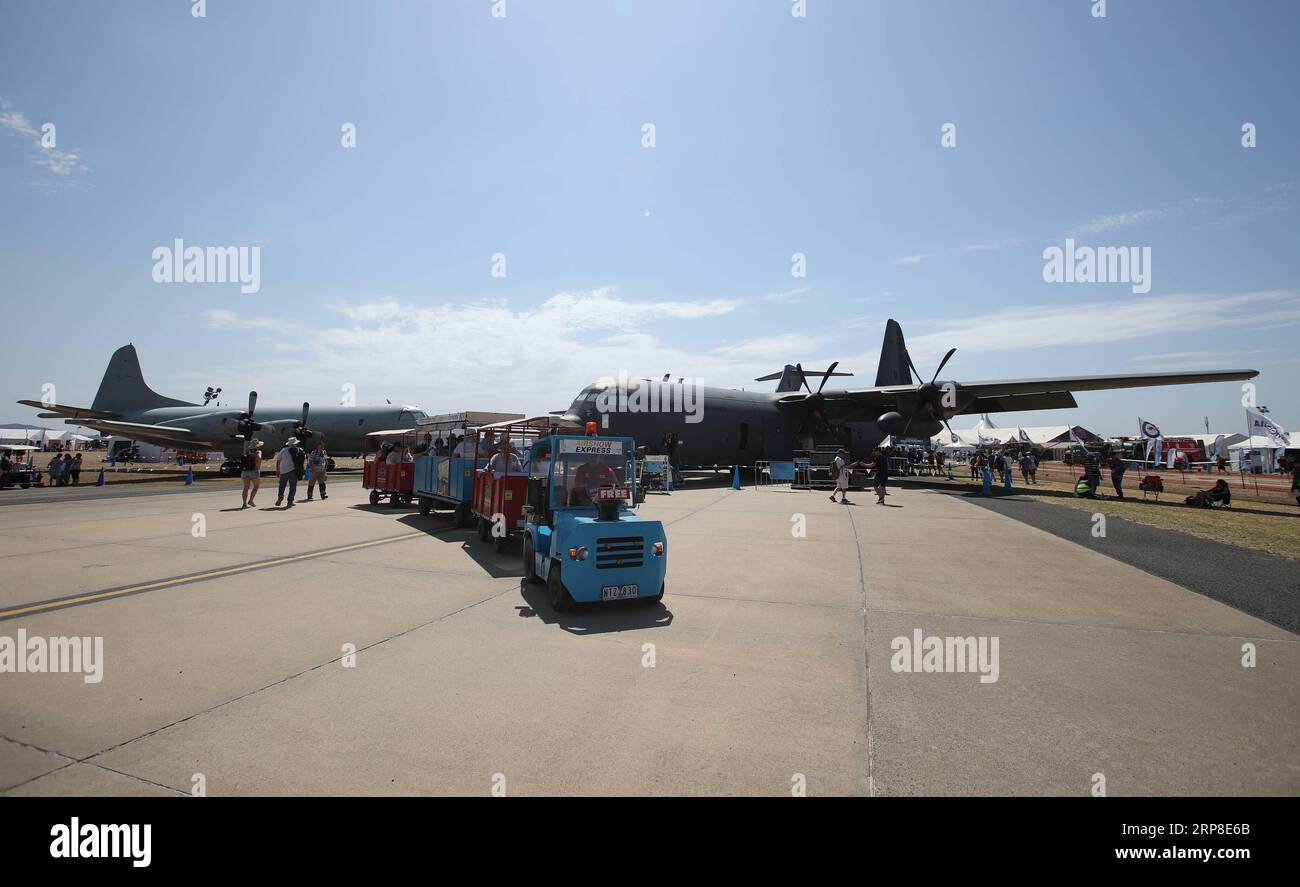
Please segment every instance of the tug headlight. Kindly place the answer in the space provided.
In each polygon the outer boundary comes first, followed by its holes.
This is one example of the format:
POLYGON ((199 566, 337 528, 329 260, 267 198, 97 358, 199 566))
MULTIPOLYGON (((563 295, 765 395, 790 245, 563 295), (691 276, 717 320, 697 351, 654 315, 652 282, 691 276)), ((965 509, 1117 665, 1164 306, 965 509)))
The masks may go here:
POLYGON ((588 550, 586 546, 577 549, 577 558, 580 560, 586 560, 588 556, 588 550))
POLYGON ((664 549, 664 543, 661 541, 654 543, 652 547, 652 552, 654 556, 662 556, 664 549))

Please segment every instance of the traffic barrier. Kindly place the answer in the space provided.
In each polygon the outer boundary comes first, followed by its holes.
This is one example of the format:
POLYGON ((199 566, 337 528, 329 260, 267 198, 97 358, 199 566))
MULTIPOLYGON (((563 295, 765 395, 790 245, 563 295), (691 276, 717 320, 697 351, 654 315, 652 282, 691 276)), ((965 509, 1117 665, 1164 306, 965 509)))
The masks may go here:
POLYGON ((186 485, 192 485, 194 482, 194 478, 193 469, 191 466, 187 471, 185 482, 186 485))
POLYGON ((105 472, 102 466, 100 470, 99 470, 97 479, 95 483, 96 486, 105 486, 106 484, 105 472))
POLYGON ((732 486, 733 490, 740 490, 741 486, 739 466, 737 465, 733 467, 733 477, 732 486))

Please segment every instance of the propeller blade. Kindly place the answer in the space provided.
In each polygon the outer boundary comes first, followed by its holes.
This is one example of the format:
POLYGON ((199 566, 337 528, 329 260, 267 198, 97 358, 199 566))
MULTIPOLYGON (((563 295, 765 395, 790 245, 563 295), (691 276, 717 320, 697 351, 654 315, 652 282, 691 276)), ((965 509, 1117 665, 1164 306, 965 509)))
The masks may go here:
POLYGON ((920 373, 916 369, 912 361, 909 353, 905 351, 905 355, 908 361, 910 371, 914 377, 917 384, 920 384, 920 379, 923 378, 920 373))
POLYGON ((801 383, 810 395, 812 393, 812 389, 808 383, 802 367, 800 363, 796 363, 796 368, 800 377, 801 383))
POLYGON ((309 403, 304 401, 303 406, 303 410, 301 423, 303 427, 307 426, 308 417, 309 413, 309 403))
POLYGON ((950 442, 956 443, 957 439, 955 434, 952 430, 947 419, 942 419, 943 424, 949 433, 949 438, 950 442))
POLYGON ((257 399, 257 391, 250 391, 249 398, 248 413, 248 417, 251 421, 254 415, 257 399))
POLYGON ((931 385, 936 381, 939 374, 947 363, 955 353, 957 349, 954 347, 948 351, 936 370, 934 376, 931 381, 931 385))
POLYGON ((833 372, 838 365, 838 361, 831 364, 823 378, 816 393, 820 395, 823 388, 833 372))

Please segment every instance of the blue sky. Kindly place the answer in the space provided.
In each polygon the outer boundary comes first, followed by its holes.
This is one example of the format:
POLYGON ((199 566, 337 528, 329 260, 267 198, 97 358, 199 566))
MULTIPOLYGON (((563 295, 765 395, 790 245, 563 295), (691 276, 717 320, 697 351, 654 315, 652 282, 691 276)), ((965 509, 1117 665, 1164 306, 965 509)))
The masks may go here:
MULTIPOLYGON (((813 367, 836 359, 870 385, 886 317, 898 318, 923 373, 957 345, 945 375, 961 380, 1249 366, 1261 370, 1259 398, 1288 430, 1300 425, 1296 339, 1300 326, 1299 4, 1110 0, 1104 20, 1091 16, 1092 0, 885 3, 808 0, 806 18, 791 17, 791 1, 506 0, 506 17, 492 17, 492 0, 371 3, 211 0, 200 20, 185 2, 3 2, 0 10, 0 286, 10 313, 0 388, 0 420, 33 420, 15 401, 53 381, 61 402, 88 403, 114 347, 134 341, 153 388, 192 399, 209 383, 279 402, 336 402, 348 382, 362 401, 414 402, 426 410, 559 408, 596 375, 673 373, 738 387, 795 359, 813 367), (155 284, 151 251, 179 237, 189 245, 261 247, 261 292, 243 295, 236 284, 155 284), (1151 247, 1153 286, 1045 283, 1042 251, 1071 237, 1087 245, 1151 247), (57 125, 57 154, 37 143, 44 122, 57 125), (1258 147, 1241 147, 1244 122, 1256 124, 1258 147), (807 277, 791 277, 793 253, 807 255, 807 277), (956 124, 956 148, 940 146, 943 124, 956 124), (356 148, 339 144, 343 124, 356 124, 356 148), (491 276, 493 254, 506 255, 506 277, 491 276), (656 147, 642 148, 642 124, 654 124, 656 147)), ((1237 385, 1080 394, 1078 411, 994 415, 997 425, 1079 423, 1100 432, 1133 433, 1139 413, 1170 431, 1234 430, 1243 424, 1237 385)))

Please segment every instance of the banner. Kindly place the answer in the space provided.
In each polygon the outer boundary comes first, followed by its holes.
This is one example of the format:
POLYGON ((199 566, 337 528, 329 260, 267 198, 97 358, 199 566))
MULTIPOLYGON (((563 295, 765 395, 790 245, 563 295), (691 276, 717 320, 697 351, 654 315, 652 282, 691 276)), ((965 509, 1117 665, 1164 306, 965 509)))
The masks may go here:
POLYGON ((1158 465, 1161 461, 1161 455, 1163 436, 1159 428, 1153 422, 1139 418, 1139 427, 1141 436, 1145 438, 1144 461, 1151 460, 1154 451, 1154 463, 1158 465))
POLYGON ((1251 437, 1260 436, 1268 438, 1276 449, 1290 447, 1289 436, 1283 428, 1265 416, 1255 411, 1247 409, 1246 413, 1249 423, 1251 437))

